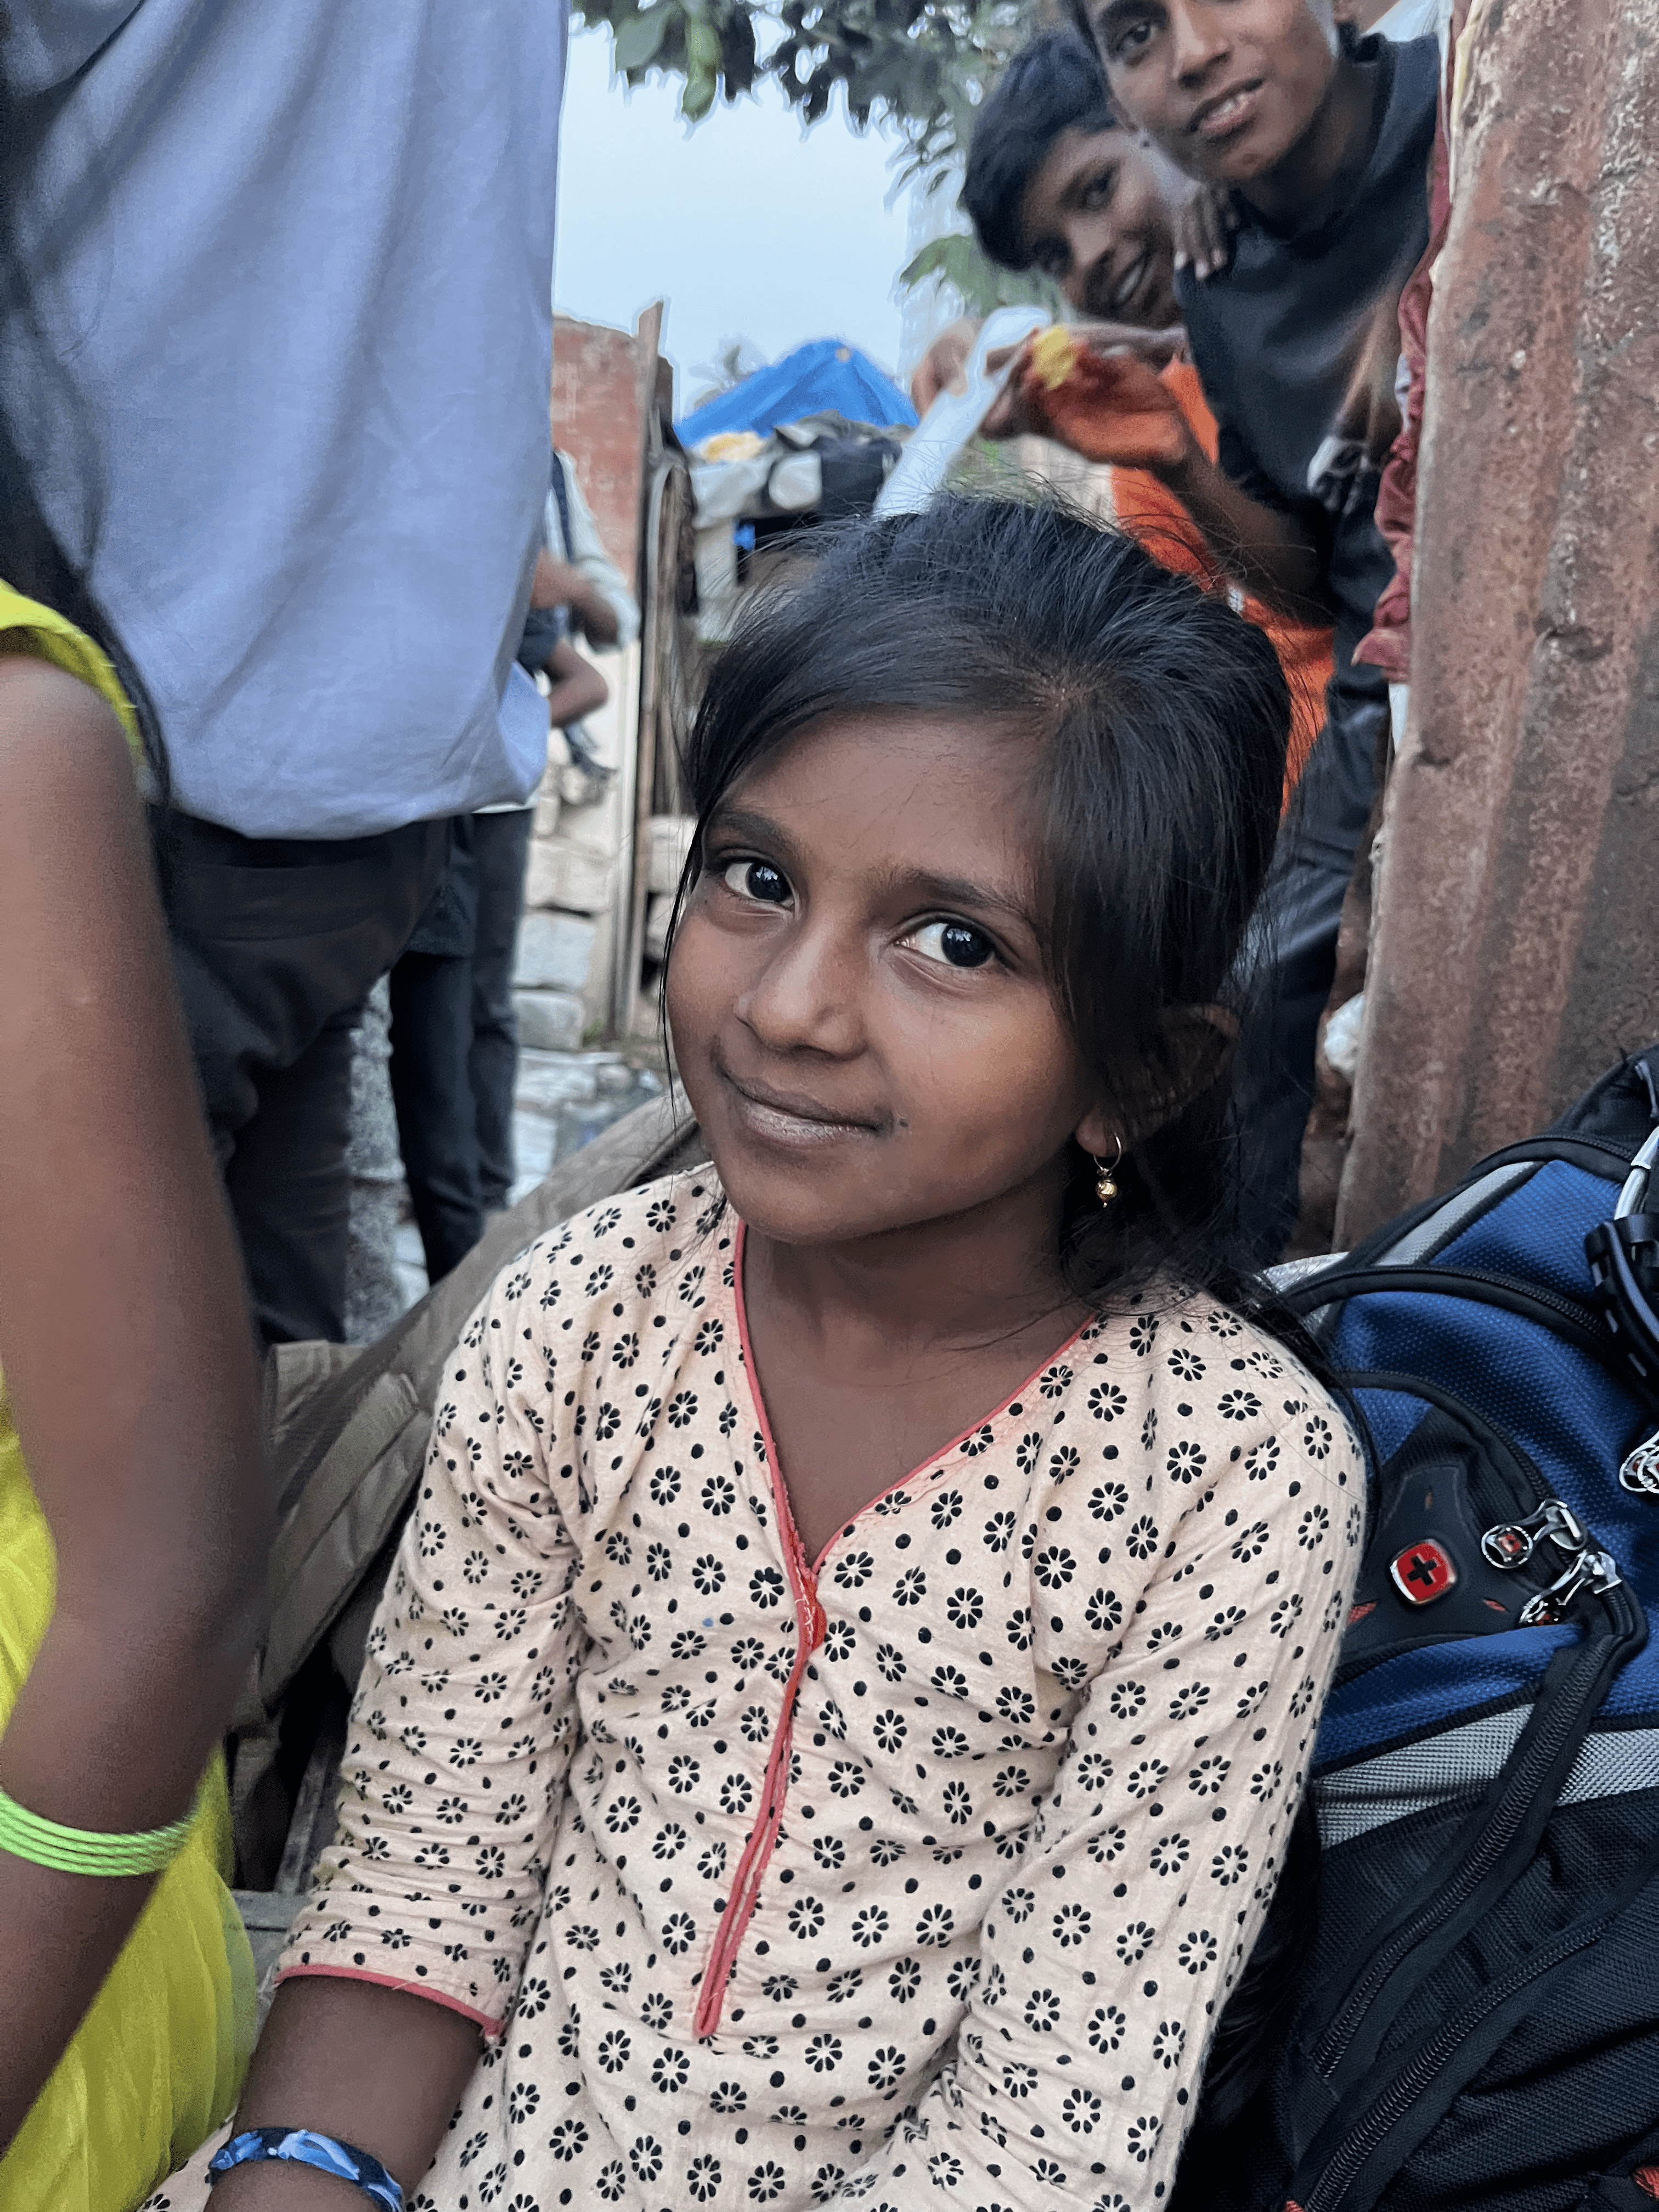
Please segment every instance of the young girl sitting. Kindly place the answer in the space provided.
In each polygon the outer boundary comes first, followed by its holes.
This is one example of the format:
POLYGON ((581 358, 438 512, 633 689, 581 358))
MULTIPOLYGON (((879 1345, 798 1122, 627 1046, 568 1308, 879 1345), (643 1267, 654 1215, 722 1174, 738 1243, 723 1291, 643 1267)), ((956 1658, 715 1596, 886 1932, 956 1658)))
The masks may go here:
MULTIPOLYGON (((356 1703, 336 1841, 302 1920, 222 2165, 215 2212, 410 2203, 441 2212, 878 2208, 1150 2207, 1167 2192, 1213 2027, 1262 1924, 1348 1606, 1364 1509, 1361 1458, 1333 1400, 1226 1295, 1225 983, 1274 841, 1289 717, 1285 683, 1262 635, 1125 539, 1042 506, 953 501, 841 538, 761 600, 718 661, 689 747, 698 832, 668 969, 678 1062, 714 1164, 593 1208, 509 1267, 465 1333, 356 1703)), ((204 2156, 153 2205, 202 2205, 204 2156)))

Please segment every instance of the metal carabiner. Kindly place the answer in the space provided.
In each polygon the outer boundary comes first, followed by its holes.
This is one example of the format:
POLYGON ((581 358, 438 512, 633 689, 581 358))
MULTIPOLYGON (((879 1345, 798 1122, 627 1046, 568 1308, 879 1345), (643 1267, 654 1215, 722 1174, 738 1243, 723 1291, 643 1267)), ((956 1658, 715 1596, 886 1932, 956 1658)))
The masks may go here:
POLYGON ((1659 1161, 1659 1123, 1634 1155, 1614 1209, 1613 1218, 1616 1221, 1638 1212, 1638 1200, 1644 1197, 1653 1169, 1659 1161))
POLYGON ((1529 1601, 1519 1615, 1519 1626, 1559 1625, 1565 1618, 1567 1611, 1585 1593, 1599 1594, 1620 1584, 1622 1578, 1615 1561, 1604 1551, 1587 1547, 1555 1583, 1529 1601))
POLYGON ((1659 1430, 1653 1434, 1634 1447, 1620 1464, 1620 1484, 1629 1492, 1659 1498, 1659 1430))
POLYGON ((1538 1542, 1547 1537, 1561 1549, 1577 1555, 1593 1544, 1593 1539, 1570 1508, 1559 1498, 1549 1498, 1531 1514, 1512 1522, 1498 1524, 1486 1530, 1481 1537, 1481 1552, 1490 1565, 1504 1571, 1513 1570, 1528 1564, 1538 1542))

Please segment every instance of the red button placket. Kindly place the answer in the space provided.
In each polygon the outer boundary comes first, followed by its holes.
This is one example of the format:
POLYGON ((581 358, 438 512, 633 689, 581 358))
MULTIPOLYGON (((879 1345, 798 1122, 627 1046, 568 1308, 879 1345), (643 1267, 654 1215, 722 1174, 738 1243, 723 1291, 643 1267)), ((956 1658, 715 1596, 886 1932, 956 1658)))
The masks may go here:
POLYGON ((712 2036, 718 2028, 732 1970, 756 1906, 761 1885, 778 1838, 789 1781, 793 1722, 799 1688, 812 1655, 824 1638, 826 1619, 785 1498, 778 1496, 782 1485, 774 1483, 781 1534, 796 1610, 799 1649, 784 1692, 764 1778, 759 1813, 738 1866, 731 1895, 712 1947, 694 2020, 694 2033, 700 2038, 712 2036))

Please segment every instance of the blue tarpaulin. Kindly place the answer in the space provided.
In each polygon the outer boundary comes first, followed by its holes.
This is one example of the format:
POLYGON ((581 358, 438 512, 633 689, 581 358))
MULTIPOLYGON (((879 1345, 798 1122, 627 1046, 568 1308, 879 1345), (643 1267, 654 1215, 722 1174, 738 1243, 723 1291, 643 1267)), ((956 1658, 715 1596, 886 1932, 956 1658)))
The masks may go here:
POLYGON ((806 343, 775 364, 757 370, 728 392, 705 404, 675 426, 681 442, 689 448, 719 432, 751 430, 768 435, 776 424, 834 410, 851 421, 878 425, 915 425, 919 418, 904 392, 854 348, 834 338, 806 343))

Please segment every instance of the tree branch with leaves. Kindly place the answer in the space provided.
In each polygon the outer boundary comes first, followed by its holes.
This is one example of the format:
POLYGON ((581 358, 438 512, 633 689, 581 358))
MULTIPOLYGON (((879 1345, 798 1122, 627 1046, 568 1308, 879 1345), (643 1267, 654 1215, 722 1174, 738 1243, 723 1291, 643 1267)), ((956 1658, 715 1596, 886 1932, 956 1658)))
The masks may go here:
MULTIPOLYGON (((894 125, 902 143, 896 181, 945 190, 970 135, 973 116, 988 85, 1031 26, 1030 10, 1017 0, 577 0, 583 21, 611 30, 615 67, 634 86, 657 72, 681 79, 681 111, 693 124, 770 79, 807 126, 823 119, 840 88, 852 123, 861 131, 876 119, 894 125)), ((1029 300, 1052 306, 1054 295, 1041 278, 995 270, 965 232, 930 241, 900 275, 906 286, 938 276, 954 288, 975 312, 1029 300)))

